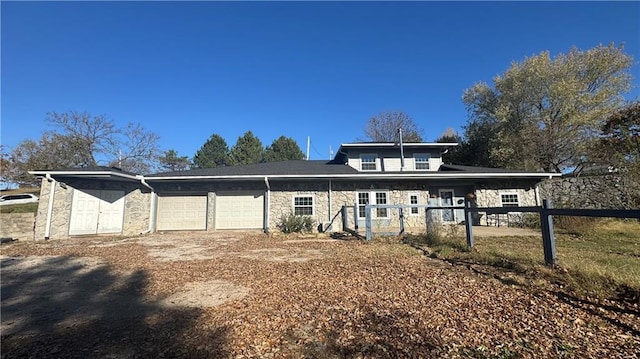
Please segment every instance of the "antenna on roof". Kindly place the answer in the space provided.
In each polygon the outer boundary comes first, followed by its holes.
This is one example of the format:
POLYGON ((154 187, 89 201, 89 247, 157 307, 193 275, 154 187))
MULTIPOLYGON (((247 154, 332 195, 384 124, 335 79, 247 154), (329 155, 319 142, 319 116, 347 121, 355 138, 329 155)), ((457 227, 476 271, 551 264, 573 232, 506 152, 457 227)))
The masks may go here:
POLYGON ((333 157, 333 150, 331 145, 330 144, 329 152, 330 156, 329 159, 330 161, 333 157))
POLYGON ((310 136, 308 136, 307 139, 306 157, 307 162, 309 159, 309 154, 310 140, 310 136))

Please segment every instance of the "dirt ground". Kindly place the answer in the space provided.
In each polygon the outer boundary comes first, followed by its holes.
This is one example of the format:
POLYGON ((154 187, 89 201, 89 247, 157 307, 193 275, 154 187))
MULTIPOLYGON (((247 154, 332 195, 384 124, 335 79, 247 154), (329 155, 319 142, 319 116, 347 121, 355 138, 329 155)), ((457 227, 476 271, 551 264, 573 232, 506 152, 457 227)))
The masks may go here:
POLYGON ((420 251, 398 243, 277 236, 249 233, 213 233, 193 232, 156 234, 130 238, 104 237, 7 244, 1 245, 1 358, 27 357, 42 358, 219 358, 296 358, 501 357, 637 357, 640 352, 640 309, 637 305, 596 302, 586 298, 576 298, 558 291, 511 285, 473 271, 425 257, 420 251))

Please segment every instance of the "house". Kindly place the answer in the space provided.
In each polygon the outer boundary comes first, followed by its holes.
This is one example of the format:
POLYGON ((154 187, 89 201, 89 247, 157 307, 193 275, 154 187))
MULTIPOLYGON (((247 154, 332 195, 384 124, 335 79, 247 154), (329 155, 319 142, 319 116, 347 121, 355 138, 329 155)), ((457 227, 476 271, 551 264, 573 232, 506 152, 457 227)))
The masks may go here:
MULTIPOLYGON (((526 172, 443 164, 442 155, 456 143, 408 143, 401 146, 393 143, 348 143, 341 145, 334 159, 327 161, 289 161, 140 175, 108 167, 96 167, 34 171, 29 173, 43 177, 40 202, 36 220, 36 238, 62 238, 79 235, 113 234, 132 235, 157 231, 199 230, 208 231, 240 229, 274 231, 283 214, 311 216, 320 226, 319 230, 342 231, 341 210, 343 206, 355 207, 362 222, 366 204, 418 204, 461 205, 467 194, 474 193, 477 206, 526 206, 540 204, 536 185, 543 179, 558 175, 553 173, 526 172)), ((408 225, 424 228, 424 208, 410 208, 405 215, 408 225)), ((443 210, 439 217, 445 223, 460 223, 463 219, 462 210, 443 210)), ((377 209, 372 216, 377 223, 393 222, 391 210, 377 209)))

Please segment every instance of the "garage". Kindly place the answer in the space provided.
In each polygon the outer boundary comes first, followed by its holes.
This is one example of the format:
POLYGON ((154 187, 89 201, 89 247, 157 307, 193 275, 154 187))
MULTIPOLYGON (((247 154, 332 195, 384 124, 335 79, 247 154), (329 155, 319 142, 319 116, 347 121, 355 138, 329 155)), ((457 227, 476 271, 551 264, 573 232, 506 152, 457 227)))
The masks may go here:
POLYGON ((73 193, 71 212, 69 223, 69 235, 83 235, 110 234, 121 233, 123 226, 124 204, 124 191, 112 190, 98 190, 76 189, 73 193))
POLYGON ((207 208, 207 195, 161 195, 158 197, 157 212, 157 219, 156 230, 206 230, 207 208))
POLYGON ((264 224, 264 192, 230 192, 228 193, 222 192, 216 194, 215 223, 216 229, 262 229, 264 224))

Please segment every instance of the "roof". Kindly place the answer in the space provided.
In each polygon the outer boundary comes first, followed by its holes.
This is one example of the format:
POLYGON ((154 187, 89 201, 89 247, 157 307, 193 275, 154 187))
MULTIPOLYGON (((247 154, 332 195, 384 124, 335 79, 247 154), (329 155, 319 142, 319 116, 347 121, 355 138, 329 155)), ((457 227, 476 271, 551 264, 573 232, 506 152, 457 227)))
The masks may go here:
POLYGON ((39 170, 29 171, 30 174, 35 175, 45 176, 47 175, 59 177, 79 177, 84 178, 107 179, 115 179, 122 180, 122 179, 139 181, 138 180, 139 175, 131 172, 125 171, 115 167, 99 166, 87 166, 89 167, 66 168, 51 170, 39 170))
POLYGON ((519 170, 515 170, 499 168, 484 167, 468 166, 460 165, 442 164, 439 169, 439 171, 456 171, 470 173, 532 173, 528 171, 519 170))
POLYGON ((561 175, 553 173, 529 172, 492 168, 450 165, 442 165, 438 171, 369 172, 362 172, 342 163, 335 161, 314 160, 310 161, 298 160, 288 161, 198 169, 150 174, 142 176, 110 167, 87 167, 81 168, 38 171, 32 171, 31 174, 56 177, 68 177, 98 179, 138 181, 144 182, 144 180, 152 182, 178 180, 263 180, 267 178, 284 180, 293 179, 309 180, 318 179, 369 180, 426 180, 445 179, 449 180, 464 179, 478 180, 507 178, 516 179, 539 179, 561 175))
MULTIPOLYGON (((399 147, 399 143, 395 142, 359 142, 355 143, 345 143, 341 144, 340 149, 345 148, 370 148, 374 147, 383 148, 390 148, 399 147)), ((443 148, 457 146, 459 143, 451 142, 403 142, 403 148, 443 148)))
POLYGON ((286 161, 263 163, 247 165, 229 166, 181 171, 167 172, 145 175, 146 178, 152 179, 156 177, 174 177, 197 176, 210 176, 214 177, 235 176, 258 176, 305 175, 309 176, 318 175, 347 174, 356 174, 359 172, 351 167, 337 162, 322 160, 291 160, 286 161))

